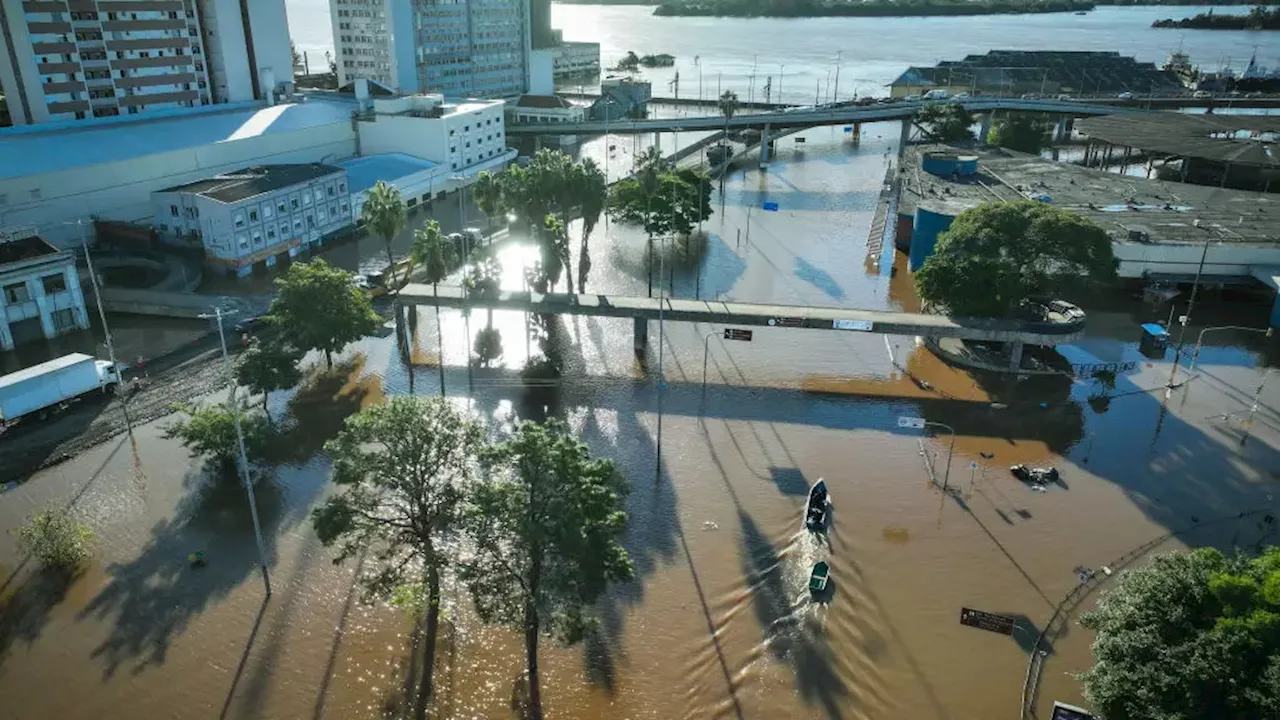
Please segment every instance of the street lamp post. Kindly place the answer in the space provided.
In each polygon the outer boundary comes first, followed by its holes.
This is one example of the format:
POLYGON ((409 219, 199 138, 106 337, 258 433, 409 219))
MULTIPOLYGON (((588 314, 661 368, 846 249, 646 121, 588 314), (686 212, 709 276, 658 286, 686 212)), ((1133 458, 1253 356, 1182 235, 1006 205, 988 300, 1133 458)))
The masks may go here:
POLYGON ((659 272, 659 351, 657 397, 657 414, 655 476, 655 483, 660 479, 661 471, 662 427, 663 414, 662 409, 662 389, 664 381, 663 364, 665 345, 665 301, 661 279, 665 266, 665 252, 659 252, 660 267, 659 272))
MULTIPOLYGON (((112 366, 112 370, 120 377, 119 370, 111 333, 107 321, 96 274, 86 238, 83 220, 76 220, 80 233, 81 246, 85 256, 100 320, 103 326, 104 338, 109 360, 112 366)), ((127 404, 122 397, 121 402, 122 413, 125 419, 127 431, 132 434, 131 420, 128 413, 127 404)))
POLYGON ((249 467, 241 424, 239 408, 235 398, 237 385, 234 381, 225 339, 222 308, 215 307, 213 314, 202 314, 198 317, 205 319, 215 319, 217 324, 225 374, 229 389, 228 403, 231 407, 237 439, 241 474, 246 491, 258 549, 266 596, 272 595, 268 568, 253 488, 249 474, 249 467))
POLYGON ((1166 395, 1173 389, 1176 373, 1184 346, 1185 335, 1191 316, 1197 296, 1198 290, 1211 240, 1206 238, 1201 257, 1194 281, 1186 312, 1182 319, 1178 344, 1176 349, 1174 361, 1172 365, 1170 377, 1167 386, 1166 395))
POLYGON ((946 491, 949 484, 949 473, 953 456, 955 437, 955 429, 945 423, 930 421, 918 417, 900 416, 897 421, 899 427, 908 428, 922 429, 930 426, 944 428, 951 433, 951 437, 948 450, 948 457, 946 467, 944 473, 944 484, 942 489, 946 491))
POLYGON ((1188 368, 1188 372, 1193 371, 1201 349, 1203 337, 1207 332, 1221 330, 1235 330, 1262 333, 1269 337, 1273 336, 1273 328, 1257 328, 1242 326, 1230 326, 1218 326, 1205 328, 1199 333, 1196 345, 1191 362, 1188 368))
POLYGON ((716 331, 711 331, 704 336, 704 360, 702 368, 702 384, 701 388, 703 397, 705 397, 706 387, 706 380, 708 363, 709 347, 709 339, 719 333, 716 331))

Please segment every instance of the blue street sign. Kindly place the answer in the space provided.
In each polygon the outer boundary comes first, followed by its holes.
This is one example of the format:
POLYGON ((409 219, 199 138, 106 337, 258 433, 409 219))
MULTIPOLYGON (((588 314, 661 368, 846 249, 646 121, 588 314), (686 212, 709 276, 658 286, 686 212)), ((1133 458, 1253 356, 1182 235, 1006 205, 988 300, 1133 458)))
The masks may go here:
POLYGON ((843 132, 847 133, 851 133, 852 131, 852 126, 846 126, 843 128, 843 132))
POLYGON ((779 207, 777 202, 768 201, 762 204, 762 209, 766 211, 778 211, 779 207))

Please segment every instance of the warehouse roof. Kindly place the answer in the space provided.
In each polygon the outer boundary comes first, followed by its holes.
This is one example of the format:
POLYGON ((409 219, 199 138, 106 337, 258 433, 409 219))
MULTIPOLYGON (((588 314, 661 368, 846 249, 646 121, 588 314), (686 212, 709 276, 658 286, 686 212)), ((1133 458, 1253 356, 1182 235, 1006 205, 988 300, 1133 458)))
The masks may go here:
POLYGON ((354 194, 362 192, 370 188, 380 180, 393 184, 398 179, 424 171, 436 168, 437 164, 411 155, 400 153, 388 153, 351 158, 337 164, 347 171, 349 191, 354 194))
POLYGON ((24 261, 48 255, 59 255, 59 250, 40 237, 33 235, 25 238, 6 241, 0 240, 0 266, 24 261))
POLYGON ((338 167, 317 163, 303 164, 282 164, 250 167, 166 189, 161 192, 172 192, 196 194, 224 203, 232 203, 266 193, 304 183, 343 171, 338 167))
POLYGON ((1023 51, 995 50, 982 55, 970 55, 959 61, 943 61, 932 67, 911 66, 893 82, 893 86, 922 87, 971 87, 977 90, 995 90, 1002 87, 1007 88, 1053 91, 1063 90, 1081 94, 1090 93, 1143 92, 1182 89, 1182 84, 1174 73, 1114 52, 1072 51, 1023 51))
POLYGON ((1106 230, 1114 240, 1162 243, 1202 243, 1207 239, 1227 243, 1255 243, 1273 246, 1280 241, 1280 196, 1153 180, 1100 171, 1000 149, 964 151, 978 156, 978 175, 957 180, 931 175, 920 168, 920 154, 933 151, 955 151, 941 144, 910 147, 902 163, 900 213, 911 214, 920 206, 949 213, 985 202, 1034 198, 1082 214, 1106 230))
POLYGON ((263 107, 241 108, 223 112, 198 112, 118 123, 84 123, 44 130, 37 126, 0 129, 0 157, 14 162, 0 162, 0 179, 60 171, 166 152, 303 130, 340 122, 349 123, 352 110, 349 105, 319 101, 263 107))
POLYGON ((1243 165, 1280 165, 1280 116, 1214 114, 1150 113, 1145 114, 1100 116, 1076 121, 1076 128, 1089 137, 1113 144, 1178 156, 1185 156, 1243 165))

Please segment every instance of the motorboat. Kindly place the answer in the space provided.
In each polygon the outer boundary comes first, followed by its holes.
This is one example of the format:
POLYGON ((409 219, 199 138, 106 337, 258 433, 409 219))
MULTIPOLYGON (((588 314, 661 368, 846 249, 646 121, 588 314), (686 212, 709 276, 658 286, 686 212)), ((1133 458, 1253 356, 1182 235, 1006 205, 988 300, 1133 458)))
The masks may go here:
POLYGON ((830 569, 828 563, 821 561, 815 564, 812 570, 809 585, 810 591, 814 593, 821 593, 826 589, 830 576, 830 569))
POLYGON ((1044 485, 1058 482, 1060 476, 1058 471, 1055 467, 1039 468, 1030 467, 1024 464, 1017 464, 1010 467, 1010 470, 1013 475, 1022 482, 1035 485, 1044 485))
POLYGON ((819 531, 824 530, 828 509, 828 493, 824 480, 819 479, 810 489, 806 506, 804 525, 810 530, 819 531))

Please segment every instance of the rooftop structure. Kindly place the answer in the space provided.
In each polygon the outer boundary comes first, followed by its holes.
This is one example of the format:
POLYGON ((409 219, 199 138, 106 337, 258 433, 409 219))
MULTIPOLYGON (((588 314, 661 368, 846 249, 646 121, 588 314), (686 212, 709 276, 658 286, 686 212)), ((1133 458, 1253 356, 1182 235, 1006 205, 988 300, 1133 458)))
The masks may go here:
MULTIPOLYGON (((340 87, 359 77, 374 80, 403 93, 441 93, 449 97, 514 97, 527 89, 531 40, 529 0, 476 0, 463 4, 421 4, 408 0, 330 0, 340 87)), ((540 7, 548 12, 539 18, 539 26, 549 26, 549 7, 540 7)))
POLYGON ((337 167, 317 163, 303 164, 272 165, 251 167, 169 188, 161 192, 195 194, 223 203, 234 203, 339 172, 337 167))
POLYGON ((363 193, 380 181, 396 184, 398 180, 439 168, 438 164, 433 162, 402 153, 387 153, 354 157, 337 164, 347 171, 349 187, 352 194, 363 193))
POLYGON ((20 125, 93 119, 228 102, 272 99, 293 89, 284 0, 256 0, 242 8, 242 4, 223 0, 157 0, 141 3, 112 0, 78 0, 73 3, 0 1, 6 21, 0 23, 0 94, 5 95, 13 124, 20 125))
POLYGON ((55 337, 63 333, 88 327, 88 319, 74 258, 70 253, 60 251, 35 233, 33 228, 24 226, 0 230, 0 350, 11 350, 16 344, 55 337))
POLYGON ((1116 145, 1152 151, 1163 155, 1198 158, 1236 165, 1262 166, 1280 169, 1280 116, 1231 115, 1221 114, 1150 113, 1101 116, 1077 120, 1075 128, 1090 138, 1116 145))
POLYGON ((1280 196, 1251 193, 1152 180, 1094 170, 1004 150, 960 150, 939 144, 912 147, 905 155, 900 169, 899 236, 912 235, 911 257, 917 257, 917 230, 925 228, 927 251, 957 213, 985 202, 1033 199, 1077 212, 1102 227, 1112 237, 1121 277, 1136 278, 1146 275, 1181 277, 1194 275, 1206 240, 1212 245, 1203 273, 1238 278, 1250 277, 1254 265, 1280 265, 1280 196), (921 167, 955 157, 956 170, 935 174, 921 167))
POLYGON ((439 94, 367 99, 372 111, 361 112, 359 127, 362 154, 403 153, 435 163, 449 171, 478 172, 481 164, 504 161, 507 155, 502 101, 470 99, 455 102, 447 101, 439 94))
POLYGON ((1176 73, 1111 52, 1073 51, 1025 51, 995 50, 983 55, 970 55, 959 61, 944 61, 933 67, 911 66, 890 84, 892 97, 901 97, 941 88, 953 93, 963 92, 1008 95, 1036 94, 1043 95, 1112 95, 1124 92, 1144 93, 1182 92, 1183 86, 1176 73))

